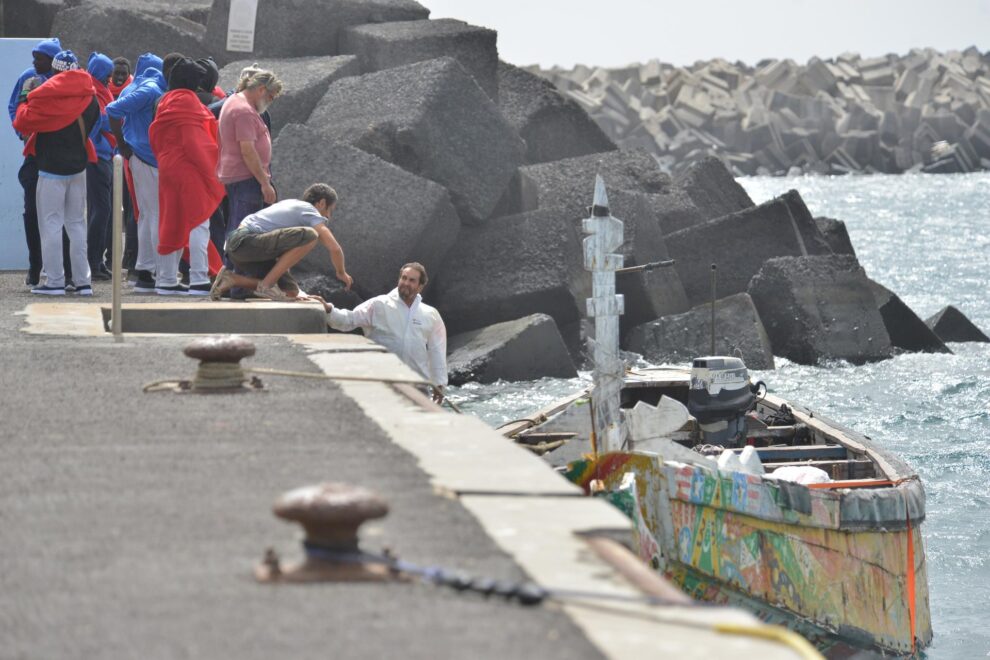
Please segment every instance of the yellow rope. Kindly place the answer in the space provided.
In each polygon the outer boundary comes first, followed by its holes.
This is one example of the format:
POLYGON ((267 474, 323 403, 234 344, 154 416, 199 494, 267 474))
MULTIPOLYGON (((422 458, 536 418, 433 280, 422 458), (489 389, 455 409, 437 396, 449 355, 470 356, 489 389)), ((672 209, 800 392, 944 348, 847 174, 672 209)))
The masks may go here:
POLYGON ((729 623, 713 623, 713 629, 720 633, 755 637, 778 642, 789 647, 805 660, 825 660, 820 652, 806 639, 794 632, 783 627, 771 625, 760 625, 729 623))

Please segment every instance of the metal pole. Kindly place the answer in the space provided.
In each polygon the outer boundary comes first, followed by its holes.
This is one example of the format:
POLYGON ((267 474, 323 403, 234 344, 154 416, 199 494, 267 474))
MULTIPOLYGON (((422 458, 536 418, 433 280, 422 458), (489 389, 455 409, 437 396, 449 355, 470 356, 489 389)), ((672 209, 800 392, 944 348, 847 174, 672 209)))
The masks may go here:
POLYGON ((121 293, 123 277, 122 268, 122 237, 123 227, 122 223, 123 209, 123 157, 118 153, 113 159, 113 184, 112 271, 112 305, 111 328, 115 341, 119 342, 123 341, 122 330, 121 305, 121 293))
POLYGON ((715 340, 715 330, 716 300, 717 265, 712 263, 711 268, 711 350, 710 355, 716 355, 715 340))

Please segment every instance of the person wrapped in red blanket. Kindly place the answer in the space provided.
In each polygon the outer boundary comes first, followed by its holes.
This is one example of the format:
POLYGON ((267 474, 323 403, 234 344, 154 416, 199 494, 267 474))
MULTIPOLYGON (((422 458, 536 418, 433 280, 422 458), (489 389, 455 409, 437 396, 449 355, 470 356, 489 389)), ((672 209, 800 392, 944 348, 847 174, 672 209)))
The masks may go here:
POLYGON ((198 98, 195 91, 206 72, 206 68, 185 57, 171 71, 168 90, 160 101, 149 133, 150 143, 159 165, 159 272, 156 291, 209 296, 210 286, 209 272, 217 272, 222 264, 220 256, 209 239, 209 218, 226 192, 216 176, 218 153, 216 120, 198 98), (180 259, 186 247, 189 251, 190 277, 188 290, 178 283, 176 276, 180 259))
POLYGON ((100 118, 100 110, 91 76, 78 68, 77 58, 71 51, 63 50, 56 55, 52 64, 54 76, 32 90, 26 83, 21 92, 25 99, 17 108, 13 126, 20 134, 27 135, 24 156, 35 156, 39 172, 36 196, 42 263, 47 280, 32 287, 32 293, 46 295, 64 295, 66 291, 62 234, 64 228, 69 240, 74 289, 78 295, 92 295, 89 264, 87 256, 86 185, 86 164, 97 162, 97 154, 90 135, 100 118))

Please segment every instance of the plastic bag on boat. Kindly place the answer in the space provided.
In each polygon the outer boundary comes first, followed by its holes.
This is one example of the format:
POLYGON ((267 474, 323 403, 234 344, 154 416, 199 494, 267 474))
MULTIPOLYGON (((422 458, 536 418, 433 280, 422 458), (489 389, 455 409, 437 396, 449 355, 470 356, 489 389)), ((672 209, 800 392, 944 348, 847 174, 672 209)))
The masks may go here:
POLYGON ((768 477, 805 485, 819 483, 828 483, 832 481, 831 477, 823 470, 819 468, 811 466, 788 466, 779 468, 770 474, 766 475, 768 477))

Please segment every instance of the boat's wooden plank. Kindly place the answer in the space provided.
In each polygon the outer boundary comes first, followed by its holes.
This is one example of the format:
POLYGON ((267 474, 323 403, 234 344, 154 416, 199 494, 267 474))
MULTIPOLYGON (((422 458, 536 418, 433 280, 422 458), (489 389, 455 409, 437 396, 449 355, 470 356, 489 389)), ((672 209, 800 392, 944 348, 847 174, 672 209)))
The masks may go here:
MULTIPOLYGON (((801 446, 787 446, 755 448, 762 463, 773 462, 801 462, 809 460, 833 460, 846 459, 848 452, 847 448, 841 445, 805 445, 801 446)), ((742 448, 734 449, 737 453, 741 453, 742 448)))
POLYGON ((896 486, 897 482, 886 479, 877 478, 873 479, 845 480, 822 483, 806 484, 808 488, 818 489, 864 488, 879 487, 889 487, 896 486))

